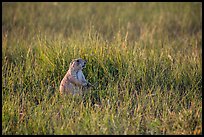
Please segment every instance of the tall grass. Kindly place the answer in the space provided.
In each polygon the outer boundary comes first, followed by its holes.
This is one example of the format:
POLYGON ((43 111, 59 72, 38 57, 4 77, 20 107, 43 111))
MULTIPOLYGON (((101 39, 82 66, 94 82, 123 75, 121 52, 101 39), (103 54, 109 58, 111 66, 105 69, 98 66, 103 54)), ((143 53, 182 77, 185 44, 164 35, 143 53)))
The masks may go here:
POLYGON ((202 16, 202 7, 201 3, 58 3, 2 3, 2 134, 202 134, 202 16), (59 84, 68 69, 71 59, 80 57, 89 61, 83 72, 90 83, 96 84, 86 96, 60 96, 59 91, 59 84))

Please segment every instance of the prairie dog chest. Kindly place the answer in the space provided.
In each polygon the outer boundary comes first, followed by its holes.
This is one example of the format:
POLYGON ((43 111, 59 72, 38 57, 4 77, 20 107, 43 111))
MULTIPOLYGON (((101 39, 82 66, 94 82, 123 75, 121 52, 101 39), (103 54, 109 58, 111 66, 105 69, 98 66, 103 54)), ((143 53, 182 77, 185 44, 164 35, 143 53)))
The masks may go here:
POLYGON ((84 76, 81 70, 80 70, 76 73, 76 77, 79 81, 83 81, 84 80, 84 76))
POLYGON ((68 80, 70 76, 73 77, 78 80, 82 82, 83 80, 84 82, 84 78, 85 79, 82 71, 80 70, 76 72, 72 72, 68 71, 68 72, 65 77, 64 76, 65 81, 69 81, 68 80))

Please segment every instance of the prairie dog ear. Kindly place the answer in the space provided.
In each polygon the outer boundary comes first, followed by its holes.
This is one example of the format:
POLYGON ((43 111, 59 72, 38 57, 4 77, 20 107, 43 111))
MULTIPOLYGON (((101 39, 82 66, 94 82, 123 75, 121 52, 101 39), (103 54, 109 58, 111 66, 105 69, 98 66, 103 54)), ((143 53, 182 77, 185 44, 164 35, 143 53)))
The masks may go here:
POLYGON ((70 63, 70 67, 72 65, 75 60, 74 58, 70 63))
POLYGON ((73 61, 71 61, 70 63, 70 67, 72 65, 73 61))

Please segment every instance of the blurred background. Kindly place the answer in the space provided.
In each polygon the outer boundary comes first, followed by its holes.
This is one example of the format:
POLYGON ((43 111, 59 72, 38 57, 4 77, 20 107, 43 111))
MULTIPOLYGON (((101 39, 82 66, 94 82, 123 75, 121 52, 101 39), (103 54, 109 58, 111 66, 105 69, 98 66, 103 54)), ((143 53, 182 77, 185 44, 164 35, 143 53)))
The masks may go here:
MULTIPOLYGON (((128 3, 106 3, 96 2, 90 3, 86 2, 78 3, 65 3, 61 2, 41 3, 36 2, 20 3, 13 2, 15 3, 2 3, 2 32, 3 34, 7 33, 12 34, 12 37, 19 37, 18 34, 23 38, 32 37, 39 33, 45 33, 47 37, 56 38, 62 37, 65 39, 72 37, 79 37, 83 36, 83 33, 90 33, 90 31, 101 38, 107 41, 112 41, 118 34, 125 38, 127 34, 127 41, 131 43, 148 38, 149 40, 154 39, 168 39, 173 40, 178 39, 182 39, 186 37, 191 37, 197 35, 201 36, 202 24, 202 4, 194 2, 192 3, 172 3, 168 2, 154 3, 132 2, 128 3)), ((201 42, 199 39, 199 46, 201 42)))

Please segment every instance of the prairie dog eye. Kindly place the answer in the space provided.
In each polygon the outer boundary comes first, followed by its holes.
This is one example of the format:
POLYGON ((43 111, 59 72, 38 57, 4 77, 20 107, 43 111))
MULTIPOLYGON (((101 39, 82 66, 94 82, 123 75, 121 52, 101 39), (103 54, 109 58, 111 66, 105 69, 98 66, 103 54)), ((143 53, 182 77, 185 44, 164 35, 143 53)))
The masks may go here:
POLYGON ((79 60, 77 60, 77 63, 79 63, 79 60))

